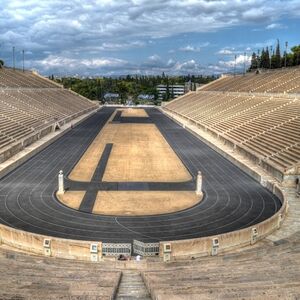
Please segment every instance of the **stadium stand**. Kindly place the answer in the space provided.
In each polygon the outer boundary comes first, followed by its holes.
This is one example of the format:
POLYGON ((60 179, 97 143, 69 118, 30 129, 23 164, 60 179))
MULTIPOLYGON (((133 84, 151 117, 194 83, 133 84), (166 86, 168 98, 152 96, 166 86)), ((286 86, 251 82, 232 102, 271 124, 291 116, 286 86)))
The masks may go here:
MULTIPOLYGON (((293 68, 289 70, 268 72, 266 76, 253 74, 232 78, 225 78, 217 81, 193 93, 188 94, 167 104, 164 109, 181 116, 194 123, 206 131, 232 145, 236 150, 244 153, 253 160, 262 165, 269 171, 279 172, 281 180, 283 175, 300 164, 300 97, 296 94, 291 95, 282 93, 291 90, 291 78, 298 78, 300 74, 300 68, 293 68), (264 87, 266 93, 247 93, 250 87, 254 90, 257 86, 264 87), (261 78, 262 81, 256 81, 254 86, 254 78, 261 78), (281 83, 283 79, 287 83, 289 88, 281 83), (272 81, 266 84, 265 80, 269 80, 272 75, 272 81), (276 94, 277 90, 281 92, 276 94)), ((298 84, 296 79, 294 86, 298 84)))
POLYGON ((200 90, 207 91, 217 91, 238 92, 242 92, 281 93, 300 93, 300 85, 299 81, 300 75, 300 67, 290 67, 292 68, 287 68, 271 70, 266 71, 262 69, 259 73, 252 72, 245 75, 229 76, 222 77, 221 79, 211 83, 211 84, 204 86, 200 90))
POLYGON ((143 277, 153 299, 254 299, 298 299, 300 292, 299 278, 300 258, 300 232, 288 238, 277 242, 271 245, 266 245, 245 250, 241 252, 236 252, 217 257, 208 257, 199 259, 192 261, 180 261, 168 264, 163 269, 151 270, 142 273, 143 277))
POLYGON ((55 88, 59 87, 55 83, 45 79, 29 71, 22 72, 22 71, 15 69, 15 70, 7 68, 2 68, 0 72, 0 87, 4 88, 8 87, 21 88, 55 88))
MULTIPOLYGON (((211 257, 192 258, 192 260, 177 258, 165 264, 156 257, 134 262, 120 262, 109 259, 95 263, 64 260, 60 258, 49 258, 12 251, 9 245, 0 245, 0 262, 2 273, 0 279, 0 299, 115 299, 137 299, 137 294, 142 295, 144 299, 149 299, 148 290, 153 299, 298 299, 300 294, 300 234, 297 223, 292 234, 286 237, 276 239, 268 237, 252 246, 211 257)), ((190 93, 167 104, 165 109, 184 118, 239 150, 256 159, 263 165, 265 163, 284 174, 300 163, 300 100, 298 95, 288 95, 299 90, 299 84, 284 71, 271 71, 265 82, 253 81, 263 74, 251 74, 237 79, 240 83, 230 82, 232 78, 223 78, 194 93, 190 93), (273 82, 269 87, 266 81, 273 82), (223 90, 225 80, 227 88, 223 90)), ((0 71, 0 152, 48 127, 62 124, 83 113, 95 109, 95 105, 81 97, 31 73, 5 69, 0 71)), ((299 221, 298 199, 295 203, 289 200, 290 208, 288 218, 296 216, 299 221)), ((291 230, 292 226, 285 220, 291 230)), ((298 70, 294 69, 294 76, 298 70)))
POLYGON ((2 162, 18 152, 19 150, 54 130, 57 125, 60 126, 79 116, 96 109, 97 105, 85 98, 65 89, 51 81, 27 71, 23 72, 19 70, 5 68, 0 69, 0 114, 1 118, 0 125, 0 162, 2 162))
POLYGON ((0 249, 0 256, 1 273, 0 284, 0 299, 95 299, 101 299, 106 300, 113 299, 121 277, 121 272, 114 270, 107 270, 106 265, 102 265, 72 261, 60 259, 53 259, 44 257, 27 255, 22 253, 18 253, 7 249, 0 249))

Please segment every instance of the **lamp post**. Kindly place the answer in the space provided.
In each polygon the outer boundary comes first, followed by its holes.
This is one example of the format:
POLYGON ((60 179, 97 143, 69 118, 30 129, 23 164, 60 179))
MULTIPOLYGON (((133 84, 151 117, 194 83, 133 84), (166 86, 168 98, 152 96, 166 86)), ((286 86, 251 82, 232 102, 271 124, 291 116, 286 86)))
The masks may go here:
POLYGON ((236 59, 237 57, 235 53, 234 67, 234 77, 236 74, 236 59))
POLYGON ((287 61, 287 51, 288 43, 286 40, 285 45, 285 49, 286 47, 285 52, 285 67, 286 69, 287 61))
POLYGON ((244 52, 244 76, 246 73, 246 52, 244 52))
POLYGON ((14 45, 12 49, 13 53, 12 52, 13 55, 13 70, 15 70, 15 47, 14 45))
POLYGON ((272 52, 273 48, 271 44, 270 49, 270 70, 272 67, 272 52))
POLYGON ((24 60, 25 52, 23 48, 22 53, 22 58, 23 66, 22 64, 23 69, 22 67, 23 73, 25 70, 24 66, 25 68, 24 60))

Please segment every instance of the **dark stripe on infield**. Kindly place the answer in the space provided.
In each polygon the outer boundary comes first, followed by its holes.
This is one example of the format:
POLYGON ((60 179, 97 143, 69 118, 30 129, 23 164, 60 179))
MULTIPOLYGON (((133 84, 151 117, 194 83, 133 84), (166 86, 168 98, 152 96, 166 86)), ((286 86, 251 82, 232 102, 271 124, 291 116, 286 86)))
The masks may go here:
MULTIPOLYGON (((96 169, 93 175, 92 180, 93 181, 102 181, 102 180, 108 160, 113 146, 112 142, 108 144, 106 144, 101 157, 99 161, 96 169)), ((93 209, 97 194, 98 190, 92 185, 90 185, 90 186, 87 190, 79 208, 80 211, 85 212, 91 213, 93 209)))

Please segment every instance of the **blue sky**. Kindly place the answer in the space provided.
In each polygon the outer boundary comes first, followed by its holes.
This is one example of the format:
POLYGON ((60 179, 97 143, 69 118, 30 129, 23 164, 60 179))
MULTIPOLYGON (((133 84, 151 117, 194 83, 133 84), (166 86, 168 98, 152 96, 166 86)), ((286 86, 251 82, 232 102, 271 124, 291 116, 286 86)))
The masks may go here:
POLYGON ((253 0, 163 0, 84 0, 78 1, 38 0, 0 0, 0 55, 8 66, 12 66, 12 46, 16 48, 16 66, 21 67, 21 50, 25 51, 25 68, 38 70, 41 74, 95 76, 95 75, 158 74, 164 72, 169 75, 180 74, 219 74, 232 71, 236 54, 237 68, 242 69, 246 55, 246 60, 248 64, 252 52, 267 46, 275 47, 277 38, 280 39, 282 51, 286 40, 291 47, 300 43, 300 0, 275 0, 271 1, 253 0))

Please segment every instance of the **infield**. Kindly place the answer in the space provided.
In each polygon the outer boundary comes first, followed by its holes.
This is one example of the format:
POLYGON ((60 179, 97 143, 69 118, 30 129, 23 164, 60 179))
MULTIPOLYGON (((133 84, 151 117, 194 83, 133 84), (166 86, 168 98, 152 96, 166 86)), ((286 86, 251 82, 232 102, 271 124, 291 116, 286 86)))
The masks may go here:
MULTIPOLYGON (((202 197, 191 191, 101 191, 97 193, 96 201, 93 208, 92 213, 96 214, 111 215, 116 215, 120 216, 127 215, 133 216, 154 215, 177 212, 191 207, 201 201, 202 197)), ((78 209, 85 194, 83 191, 68 191, 62 195, 56 195, 60 202, 69 207, 74 209, 78 209)))
POLYGON ((102 180, 108 182, 181 182, 193 179, 190 174, 174 151, 157 128, 155 124, 115 123, 110 122, 111 118, 98 135, 73 169, 69 176, 70 180, 81 181, 91 181, 106 144, 114 144, 106 166, 104 175, 102 180))
POLYGON ((148 116, 147 112, 143 109, 133 108, 130 108, 122 110, 121 117, 148 117, 148 116))

